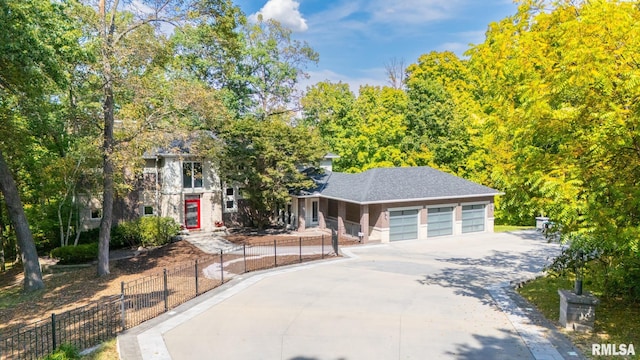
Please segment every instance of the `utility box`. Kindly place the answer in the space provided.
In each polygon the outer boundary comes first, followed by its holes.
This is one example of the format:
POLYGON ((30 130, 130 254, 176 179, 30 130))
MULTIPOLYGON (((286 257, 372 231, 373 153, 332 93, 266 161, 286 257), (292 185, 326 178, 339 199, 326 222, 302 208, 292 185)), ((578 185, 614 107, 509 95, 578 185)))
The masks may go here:
POLYGON ((587 292, 581 295, 577 295, 572 291, 559 289, 558 292, 560 296, 560 324, 569 330, 585 332, 589 332, 593 331, 595 316, 595 309, 599 302, 598 298, 587 292))

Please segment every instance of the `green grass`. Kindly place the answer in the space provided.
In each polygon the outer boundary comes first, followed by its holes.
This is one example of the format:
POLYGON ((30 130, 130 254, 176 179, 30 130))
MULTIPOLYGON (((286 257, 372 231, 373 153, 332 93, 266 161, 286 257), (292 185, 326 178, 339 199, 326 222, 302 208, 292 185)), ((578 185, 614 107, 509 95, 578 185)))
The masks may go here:
POLYGON ((504 225, 495 225, 494 228, 494 232, 506 232, 513 231, 528 230, 532 230, 536 228, 533 226, 524 226, 504 225))
POLYGON ((100 346, 100 348, 90 354, 82 357, 82 360, 107 360, 118 359, 119 357, 117 350, 117 342, 115 338, 105 342, 100 346))
MULTIPOLYGON (((600 298, 601 303, 596 309, 595 329, 593 333, 576 333, 563 330, 571 339, 574 343, 587 357, 599 359, 605 357, 591 357, 591 345, 595 343, 632 344, 636 347, 636 358, 640 358, 640 304, 619 298, 600 298)), ((523 297, 536 306, 541 313, 548 319, 557 324, 559 320, 559 300, 558 289, 573 289, 573 280, 566 278, 542 277, 526 284, 523 288, 518 290, 523 297)), ((584 291, 600 292, 585 287, 584 291)))

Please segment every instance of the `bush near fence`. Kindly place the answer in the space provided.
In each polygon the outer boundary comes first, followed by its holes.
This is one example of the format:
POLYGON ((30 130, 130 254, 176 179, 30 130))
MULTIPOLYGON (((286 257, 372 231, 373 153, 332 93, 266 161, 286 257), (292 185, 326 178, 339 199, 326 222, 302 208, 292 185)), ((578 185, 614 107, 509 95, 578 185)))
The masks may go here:
POLYGON ((69 344, 81 350, 87 349, 116 336, 120 332, 140 324, 184 303, 189 300, 221 285, 235 276, 243 273, 297 263, 321 259, 338 254, 338 237, 334 236, 303 238, 243 245, 209 257, 169 269, 165 269, 161 273, 121 284, 121 294, 59 314, 52 314, 51 318, 25 326, 3 330, 0 336, 0 359, 39 359, 51 353, 61 344, 69 344))

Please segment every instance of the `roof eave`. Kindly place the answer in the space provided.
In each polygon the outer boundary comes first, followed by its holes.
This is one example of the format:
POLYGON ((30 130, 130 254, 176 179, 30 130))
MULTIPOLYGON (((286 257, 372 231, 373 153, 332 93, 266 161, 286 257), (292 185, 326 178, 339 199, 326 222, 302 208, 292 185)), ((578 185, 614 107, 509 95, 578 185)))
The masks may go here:
POLYGON ((461 195, 443 196, 437 197, 415 198, 381 200, 363 201, 359 201, 335 197, 329 196, 322 194, 316 194, 309 196, 304 197, 317 197, 317 196, 329 199, 354 203, 362 205, 403 202, 433 201, 436 200, 460 199, 465 198, 476 198, 498 196, 504 195, 504 192, 497 192, 493 193, 481 194, 461 195))

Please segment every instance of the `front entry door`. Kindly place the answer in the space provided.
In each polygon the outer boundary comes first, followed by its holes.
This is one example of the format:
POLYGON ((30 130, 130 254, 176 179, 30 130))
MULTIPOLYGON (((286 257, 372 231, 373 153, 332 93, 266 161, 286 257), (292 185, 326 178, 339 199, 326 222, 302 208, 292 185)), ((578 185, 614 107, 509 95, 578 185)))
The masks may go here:
POLYGON ((185 200, 185 225, 187 229, 200 229, 200 199, 193 199, 191 200, 185 200))

